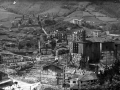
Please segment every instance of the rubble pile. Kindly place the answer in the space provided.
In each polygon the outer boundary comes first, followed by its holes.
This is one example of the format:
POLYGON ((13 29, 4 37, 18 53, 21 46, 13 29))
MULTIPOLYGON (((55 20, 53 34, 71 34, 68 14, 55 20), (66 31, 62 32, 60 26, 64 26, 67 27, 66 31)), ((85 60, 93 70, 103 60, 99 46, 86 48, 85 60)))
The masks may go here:
POLYGON ((79 66, 79 65, 81 58, 81 54, 73 54, 72 58, 73 62, 75 65, 75 66, 79 66))
POLYGON ((47 84, 56 85, 57 84, 57 80, 56 79, 43 77, 41 81, 43 84, 47 84))

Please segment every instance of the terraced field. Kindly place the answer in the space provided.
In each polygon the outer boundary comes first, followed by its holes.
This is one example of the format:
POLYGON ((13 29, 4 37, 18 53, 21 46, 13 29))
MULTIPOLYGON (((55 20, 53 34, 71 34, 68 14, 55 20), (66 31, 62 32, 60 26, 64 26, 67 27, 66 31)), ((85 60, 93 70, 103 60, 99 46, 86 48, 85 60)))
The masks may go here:
POLYGON ((78 2, 72 2, 74 1, 67 2, 63 0, 62 1, 56 0, 34 0, 36 1, 30 0, 16 0, 16 2, 14 5, 13 2, 15 0, 4 0, 4 3, 3 0, 0 0, 0 7, 4 8, 6 10, 1 9, 0 12, 3 12, 1 13, 0 14, 0 24, 4 24, 6 26, 10 26, 10 23, 13 19, 15 17, 22 14, 26 14, 31 15, 33 14, 38 15, 38 14, 45 15, 53 15, 53 17, 57 15, 58 16, 63 16, 64 21, 70 21, 75 18, 80 19, 83 17, 88 20, 86 21, 92 21, 100 23, 101 22, 116 22, 118 17, 120 17, 119 15, 120 7, 118 3, 112 3, 108 2, 101 5, 91 5, 90 2, 82 2, 84 1, 78 2), (87 10, 80 10, 84 7, 87 10), (76 8, 77 6, 77 10, 76 8), (87 16, 87 18, 86 17, 87 16))
POLYGON ((120 18, 120 3, 109 2, 105 2, 102 4, 97 6, 96 10, 100 11, 101 12, 106 14, 111 17, 113 17, 117 18, 115 17, 120 18))
POLYGON ((1 1, 0 6, 3 7, 9 11, 16 13, 23 14, 33 14, 33 13, 37 14, 48 10, 57 6, 60 6, 62 2, 56 1, 58 2, 53 1, 49 1, 49 0, 48 1, 44 0, 36 1, 37 2, 33 1, 30 1, 30 2, 22 0, 21 2, 21 0, 19 1, 17 0, 15 5, 14 3, 13 5, 13 2, 11 1, 7 2, 9 1, 2 2, 1 1))

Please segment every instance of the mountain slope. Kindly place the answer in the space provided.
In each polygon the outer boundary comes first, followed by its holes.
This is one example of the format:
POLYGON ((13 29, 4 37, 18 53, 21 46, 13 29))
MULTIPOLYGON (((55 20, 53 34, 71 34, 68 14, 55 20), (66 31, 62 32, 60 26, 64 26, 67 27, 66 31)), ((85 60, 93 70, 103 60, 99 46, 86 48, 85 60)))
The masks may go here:
POLYGON ((54 7, 59 6, 63 3, 60 1, 51 1, 47 0, 49 1, 41 0, 33 0, 35 1, 31 0, 16 0, 16 2, 14 5, 13 2, 15 1, 11 0, 4 0, 6 1, 1 1, 0 6, 5 8, 6 9, 15 13, 22 14, 30 14, 35 13, 35 14, 43 12, 48 10, 52 8, 56 8, 54 7))

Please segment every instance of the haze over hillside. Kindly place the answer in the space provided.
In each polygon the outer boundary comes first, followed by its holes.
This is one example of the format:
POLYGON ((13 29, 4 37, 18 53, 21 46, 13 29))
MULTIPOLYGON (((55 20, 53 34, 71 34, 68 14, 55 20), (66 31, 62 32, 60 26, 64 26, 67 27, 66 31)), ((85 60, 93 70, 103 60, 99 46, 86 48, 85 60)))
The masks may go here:
POLYGON ((5 1, 1 1, 0 5, 10 11, 15 12, 13 13, 23 14, 36 13, 34 14, 39 13, 40 13, 52 8, 56 7, 57 6, 61 5, 61 2, 57 1, 57 2, 52 1, 38 0, 40 1, 36 0, 16 0, 16 2, 17 3, 13 4, 14 0, 7 0, 5 1))
MULTIPOLYGON (((93 8, 95 12, 96 11, 102 13, 108 16, 109 17, 115 18, 119 18, 120 16, 120 7, 119 3, 109 2, 107 1, 114 1, 112 0, 104 0, 104 2, 99 2, 99 0, 0 0, 0 7, 5 9, 6 11, 14 13, 18 15, 28 14, 28 15, 32 14, 39 15, 37 14, 41 15, 39 14, 46 15, 51 14, 52 16, 55 15, 61 16, 71 14, 75 15, 75 9, 78 8, 84 7, 84 11, 86 7, 86 6, 90 6, 87 8, 93 8), (91 1, 93 2, 94 3, 89 2, 91 1), (92 1, 96 1, 97 2, 94 2, 92 1)), ((3 17, 7 14, 1 16, 3 16, 3 17)), ((85 12, 87 12, 86 10, 85 12)))
POLYGON ((118 13, 119 15, 119 8, 120 10, 119 5, 120 7, 119 3, 113 3, 113 2, 114 1, 119 1, 119 0, 0 0, 0 6, 3 7, 9 11, 12 12, 19 14, 37 14, 47 11, 51 9, 60 7, 67 4, 72 3, 75 5, 75 4, 78 5, 80 1, 81 2, 88 2, 92 1, 90 2, 95 2, 96 5, 96 2, 101 2, 99 1, 105 2, 105 4, 102 5, 104 6, 100 5, 100 7, 101 7, 105 9, 105 10, 111 14, 114 12, 116 14, 113 16, 119 16, 118 13), (106 6, 106 1, 110 1, 112 1, 112 2, 111 2, 107 2, 107 4, 106 6), (116 11, 117 9, 118 11, 116 11))

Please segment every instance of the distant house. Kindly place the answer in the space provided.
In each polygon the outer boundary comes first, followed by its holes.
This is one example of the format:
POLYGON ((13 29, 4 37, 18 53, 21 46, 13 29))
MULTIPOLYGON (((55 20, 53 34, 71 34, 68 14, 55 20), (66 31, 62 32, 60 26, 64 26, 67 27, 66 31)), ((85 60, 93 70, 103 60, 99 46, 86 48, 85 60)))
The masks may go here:
POLYGON ((95 73, 91 73, 89 74, 84 75, 81 79, 80 77, 79 81, 82 83, 83 82, 87 82, 85 81, 90 82, 88 81, 93 82, 97 80, 98 80, 98 79, 95 73))
POLYGON ((91 85, 93 83, 97 82, 98 79, 95 73, 90 73, 92 74, 81 75, 83 76, 78 76, 77 80, 73 82, 76 84, 72 85, 73 86, 69 89, 72 90, 80 90, 81 88, 82 87, 86 85, 87 87, 87 85, 91 85))
POLYGON ((71 23, 76 24, 81 26, 83 22, 83 19, 74 19, 70 21, 71 23))

